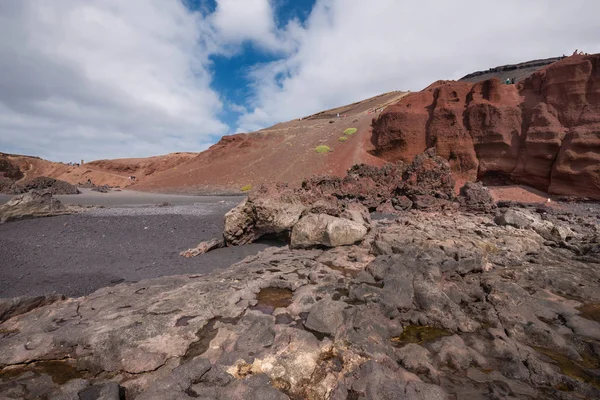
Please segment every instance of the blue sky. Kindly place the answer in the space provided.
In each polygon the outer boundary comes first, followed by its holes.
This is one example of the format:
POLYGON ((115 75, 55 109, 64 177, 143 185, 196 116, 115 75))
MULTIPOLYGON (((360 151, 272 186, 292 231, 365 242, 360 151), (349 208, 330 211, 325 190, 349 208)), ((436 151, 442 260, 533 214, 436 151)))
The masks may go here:
POLYGON ((178 151, 202 151, 228 133, 247 132, 393 90, 419 90, 438 79, 456 79, 470 72, 508 63, 569 54, 576 48, 592 53, 600 52, 600 24, 596 23, 600 5, 596 0, 558 2, 551 0, 506 0, 501 7, 478 0, 437 1, 355 0, 21 0, 0 3, 0 151, 34 155, 57 161, 69 161, 148 156, 178 151), (502 10, 519 10, 508 15, 502 10))
MULTIPOLYGON (((226 101, 225 107, 220 115, 221 119, 234 129, 238 117, 241 113, 226 102, 236 105, 245 105, 248 98, 252 96, 252 91, 249 86, 253 80, 247 75, 254 66, 269 63, 286 57, 284 53, 272 52, 255 45, 250 41, 244 41, 233 55, 226 55, 218 54, 210 56, 211 66, 210 70, 213 75, 212 88, 223 96, 226 101)), ((273 4, 275 24, 278 29, 284 29, 289 20, 295 19, 304 25, 316 1, 312 0, 277 0, 273 4)), ((188 8, 208 14, 212 13, 216 10, 217 4, 215 0, 195 0, 187 3, 188 8)))

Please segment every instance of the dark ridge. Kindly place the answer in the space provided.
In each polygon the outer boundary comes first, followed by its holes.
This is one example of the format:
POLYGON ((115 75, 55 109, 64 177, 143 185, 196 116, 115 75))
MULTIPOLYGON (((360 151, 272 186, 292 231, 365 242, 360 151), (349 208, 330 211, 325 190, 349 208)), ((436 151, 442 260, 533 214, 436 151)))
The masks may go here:
POLYGON ((558 61, 562 60, 565 56, 535 60, 515 64, 511 64, 500 66, 483 71, 478 71, 468 74, 458 80, 460 81, 477 82, 493 78, 498 78, 501 80, 505 80, 506 78, 515 77, 517 82, 525 78, 543 67, 558 61))

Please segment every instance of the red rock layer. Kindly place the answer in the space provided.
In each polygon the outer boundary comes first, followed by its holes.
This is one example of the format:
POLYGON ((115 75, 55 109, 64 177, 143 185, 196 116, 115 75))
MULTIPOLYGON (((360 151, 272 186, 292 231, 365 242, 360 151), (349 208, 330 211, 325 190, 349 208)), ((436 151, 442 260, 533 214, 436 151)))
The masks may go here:
POLYGON ((475 83, 438 81, 423 91, 406 96, 393 106, 388 107, 374 123, 372 141, 374 147, 373 154, 388 161, 409 161, 417 154, 430 147, 435 147, 438 155, 448 159, 457 177, 521 182, 552 193, 600 199, 600 54, 588 56, 573 56, 555 63, 533 74, 518 85, 506 85, 495 79, 475 83))

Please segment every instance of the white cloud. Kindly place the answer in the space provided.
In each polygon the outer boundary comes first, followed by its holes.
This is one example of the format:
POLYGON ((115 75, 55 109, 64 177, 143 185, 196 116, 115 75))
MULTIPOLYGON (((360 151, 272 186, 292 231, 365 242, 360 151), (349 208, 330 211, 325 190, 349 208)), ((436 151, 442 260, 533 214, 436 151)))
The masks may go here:
POLYGON ((215 139, 211 135, 227 133, 228 129, 216 116, 223 107, 218 95, 209 88, 211 76, 207 71, 210 38, 212 34, 202 15, 189 12, 180 2, 168 0, 114 0, 92 1, 64 0, 21 0, 0 2, 0 148, 21 149, 31 154, 65 160, 158 154, 170 151, 199 149, 215 139))
POLYGON ((252 40, 272 46, 277 44, 276 40, 273 36, 274 26, 274 19, 273 12, 269 0, 218 0, 216 10, 211 17, 214 26, 224 41, 235 42, 239 43, 246 40, 252 40))
POLYGON ((20 151, 56 160, 143 156, 183 150, 199 150, 233 130, 218 118, 228 112, 241 113, 235 131, 250 131, 392 90, 418 90, 438 79, 458 78, 472 71, 502 64, 571 53, 576 47, 588 52, 600 52, 600 24, 596 22, 600 4, 594 0, 558 2, 551 0, 507 0, 500 6, 478 0, 401 2, 394 0, 318 0, 307 21, 289 20, 279 24, 278 6, 284 0, 218 0, 215 12, 190 12, 181 0, 0 0, 0 150, 20 151), (249 67, 251 97, 245 104, 233 103, 211 89, 210 55, 235 55, 249 45, 280 58, 276 61, 249 67))
POLYGON ((241 116, 238 122, 238 131, 249 131, 339 105, 345 104, 391 90, 419 90, 438 79, 457 79, 470 72, 508 63, 561 55, 577 48, 590 52, 600 52, 600 26, 597 22, 597 16, 600 12, 600 3, 594 0, 577 0, 570 2, 557 2, 550 0, 508 0, 497 6, 481 0, 400 2, 393 0, 381 0, 370 2, 362 0, 318 0, 304 28, 296 26, 286 32, 297 42, 297 50, 283 60, 261 66, 250 74, 255 92, 249 112, 241 116))
POLYGON ((258 46, 264 52, 285 54, 293 50, 296 43, 290 34, 296 31, 299 24, 296 20, 289 21, 287 29, 280 30, 276 28, 274 7, 271 0, 217 0, 217 6, 215 12, 209 16, 209 20, 215 33, 215 39, 219 46, 218 52, 228 55, 235 54, 239 49, 239 45, 245 42, 250 42, 258 46))

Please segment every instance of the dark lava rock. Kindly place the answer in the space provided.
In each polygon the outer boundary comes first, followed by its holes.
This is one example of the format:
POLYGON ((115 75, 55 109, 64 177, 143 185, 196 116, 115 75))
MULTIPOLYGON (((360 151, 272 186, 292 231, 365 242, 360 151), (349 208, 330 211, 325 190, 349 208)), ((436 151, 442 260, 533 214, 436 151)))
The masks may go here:
POLYGON ((489 212, 497 208, 495 201, 485 186, 480 182, 468 182, 460 189, 459 202, 464 209, 472 211, 489 212))
POLYGON ((44 177, 38 177, 21 185, 23 192, 28 192, 32 190, 44 190, 49 192, 55 195, 74 194, 78 194, 80 193, 76 186, 70 184, 70 183, 52 178, 44 177))

